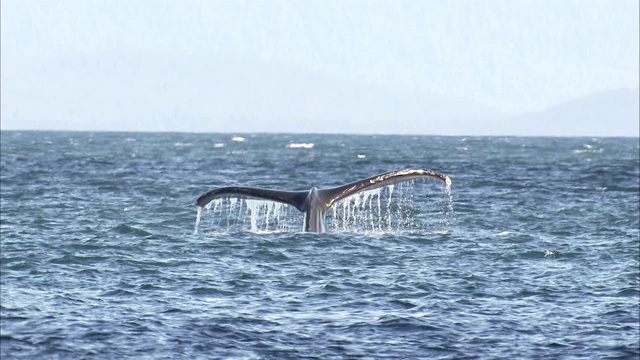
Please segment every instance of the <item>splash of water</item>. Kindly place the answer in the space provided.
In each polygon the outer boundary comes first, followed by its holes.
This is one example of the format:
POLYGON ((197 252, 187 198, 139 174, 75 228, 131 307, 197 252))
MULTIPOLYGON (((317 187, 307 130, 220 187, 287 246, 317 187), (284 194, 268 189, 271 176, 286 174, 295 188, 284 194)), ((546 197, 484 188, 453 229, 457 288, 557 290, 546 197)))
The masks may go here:
POLYGON ((413 212, 414 205, 413 192, 407 190, 412 187, 414 181, 409 181, 359 193, 344 199, 335 204, 331 211, 327 215, 327 228, 334 232, 391 233, 414 225, 413 212))
POLYGON ((197 210, 196 221, 194 230, 194 234, 197 234, 198 232, 199 225, 201 220, 201 216, 203 208, 201 206, 197 206, 197 210))
POLYGON ((454 217, 453 201, 453 197, 450 183, 447 183, 443 189, 443 194, 444 198, 442 210, 443 218, 443 225, 445 229, 448 229, 452 222, 454 217))
MULTIPOLYGON (((202 214, 206 214, 207 219, 210 219, 208 226, 216 232, 250 231, 257 233, 284 232, 293 229, 300 229, 302 225, 302 215, 293 207, 282 203, 265 200, 233 198, 220 198, 212 201, 202 209, 202 214)), ((196 233, 200 225, 200 212, 198 212, 196 222, 196 233)))
MULTIPOLYGON (((325 224, 328 232, 350 232, 375 234, 408 231, 424 231, 447 232, 453 217, 453 199, 450 185, 443 185, 442 197, 433 196, 432 187, 427 186, 434 181, 430 179, 419 179, 357 193, 338 202, 326 213, 325 224)), ((223 198, 212 201, 203 208, 198 208, 194 233, 197 233, 203 216, 211 219, 208 225, 216 232, 250 231, 257 233, 267 233, 291 231, 301 231, 303 222, 303 214, 291 206, 282 203, 265 200, 232 198, 223 198)))

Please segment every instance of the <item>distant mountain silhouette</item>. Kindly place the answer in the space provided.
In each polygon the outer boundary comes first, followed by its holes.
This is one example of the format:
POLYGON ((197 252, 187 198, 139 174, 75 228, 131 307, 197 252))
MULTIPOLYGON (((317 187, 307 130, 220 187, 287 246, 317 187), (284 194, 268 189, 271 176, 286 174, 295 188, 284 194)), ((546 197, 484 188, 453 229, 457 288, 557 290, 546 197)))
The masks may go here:
POLYGON ((11 88, 3 97, 3 112, 26 119, 19 125, 34 124, 39 128, 50 129, 52 119, 70 129, 89 130, 188 131, 219 132, 308 132, 331 133, 439 133, 457 129, 450 126, 453 122, 495 118, 499 114, 488 107, 467 99, 435 94, 424 91, 363 83, 300 66, 264 61, 217 56, 171 55, 154 56, 144 53, 118 53, 42 60, 36 59, 30 64, 22 64, 21 72, 3 74, 11 88))
POLYGON ((470 99, 441 95, 418 89, 398 88, 384 84, 364 83, 301 66, 250 59, 239 59, 216 54, 201 55, 132 53, 117 53, 86 56, 70 56, 62 58, 34 59, 3 73, 2 128, 33 129, 147 131, 360 133, 462 135, 541 135, 638 136, 638 89, 613 91, 577 99, 541 112, 508 118, 503 114, 470 99))
POLYGON ((640 97, 639 88, 611 91, 587 96, 570 101, 550 108, 544 111, 513 117, 496 123, 495 129, 504 134, 517 135, 534 135, 551 136, 561 134, 565 136, 621 136, 636 137, 640 136, 640 97))

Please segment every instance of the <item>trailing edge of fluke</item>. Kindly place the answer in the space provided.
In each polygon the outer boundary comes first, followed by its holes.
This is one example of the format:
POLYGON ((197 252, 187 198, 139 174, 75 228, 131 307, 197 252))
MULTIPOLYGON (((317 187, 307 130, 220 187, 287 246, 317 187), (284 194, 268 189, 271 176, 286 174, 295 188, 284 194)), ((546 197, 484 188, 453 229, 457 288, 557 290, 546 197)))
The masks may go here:
POLYGON ((207 204, 215 199, 224 198, 236 198, 269 200, 284 203, 293 206, 305 214, 303 230, 307 232, 325 232, 324 218, 327 210, 338 201, 347 197, 363 191, 370 190, 402 182, 423 178, 434 178, 442 181, 449 187, 452 183, 449 177, 431 170, 413 169, 407 169, 382 174, 337 187, 320 190, 314 187, 307 191, 287 191, 247 187, 224 187, 212 190, 197 198, 196 205, 198 209, 204 208, 207 204))

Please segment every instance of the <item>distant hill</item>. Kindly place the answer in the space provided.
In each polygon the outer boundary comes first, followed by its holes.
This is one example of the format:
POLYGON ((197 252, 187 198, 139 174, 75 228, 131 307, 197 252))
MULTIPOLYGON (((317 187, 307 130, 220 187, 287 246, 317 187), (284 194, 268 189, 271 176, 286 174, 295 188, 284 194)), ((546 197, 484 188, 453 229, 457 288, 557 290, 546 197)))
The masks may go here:
POLYGON ((503 120, 497 123, 495 129, 504 134, 553 136, 559 134, 566 136, 621 136, 636 137, 640 136, 640 95, 639 88, 605 92, 580 98, 552 107, 544 111, 523 115, 503 120))
POLYGON ((441 95, 418 89, 399 88, 383 84, 364 83, 332 75, 301 66, 248 59, 240 59, 214 54, 205 55, 130 53, 120 53, 40 59, 36 58, 3 69, 2 80, 2 129, 156 131, 235 132, 356 133, 463 135, 496 135, 639 136, 639 102, 638 89, 613 91, 577 99, 537 113, 509 117, 470 99, 441 95))
POLYGON ((98 56, 49 59, 34 59, 32 63, 21 63, 18 71, 3 73, 3 126, 12 127, 48 129, 62 125, 67 129, 99 130, 239 132, 390 133, 408 134, 423 133, 434 134, 458 130, 452 122, 495 118, 498 114, 488 107, 466 99, 435 94, 424 91, 363 83, 290 64, 217 56, 162 55, 119 53, 98 56))

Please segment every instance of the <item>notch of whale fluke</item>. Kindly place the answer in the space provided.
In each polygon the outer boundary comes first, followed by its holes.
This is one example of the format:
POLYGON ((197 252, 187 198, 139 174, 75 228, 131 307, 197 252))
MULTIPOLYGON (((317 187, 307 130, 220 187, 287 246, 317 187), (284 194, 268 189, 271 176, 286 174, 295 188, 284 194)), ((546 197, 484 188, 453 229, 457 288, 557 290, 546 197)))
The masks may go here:
POLYGON ((326 211, 338 201, 361 192, 412 180, 423 178, 433 178, 443 181, 448 188, 452 183, 449 177, 431 170, 413 169, 407 169, 382 174, 337 187, 325 189, 319 189, 315 187, 307 191, 288 191, 238 186, 217 188, 202 195, 196 201, 197 208, 202 209, 213 200, 221 198, 235 198, 267 200, 288 204, 293 206, 304 214, 304 221, 303 230, 307 232, 324 232, 325 228, 324 220, 326 211))

